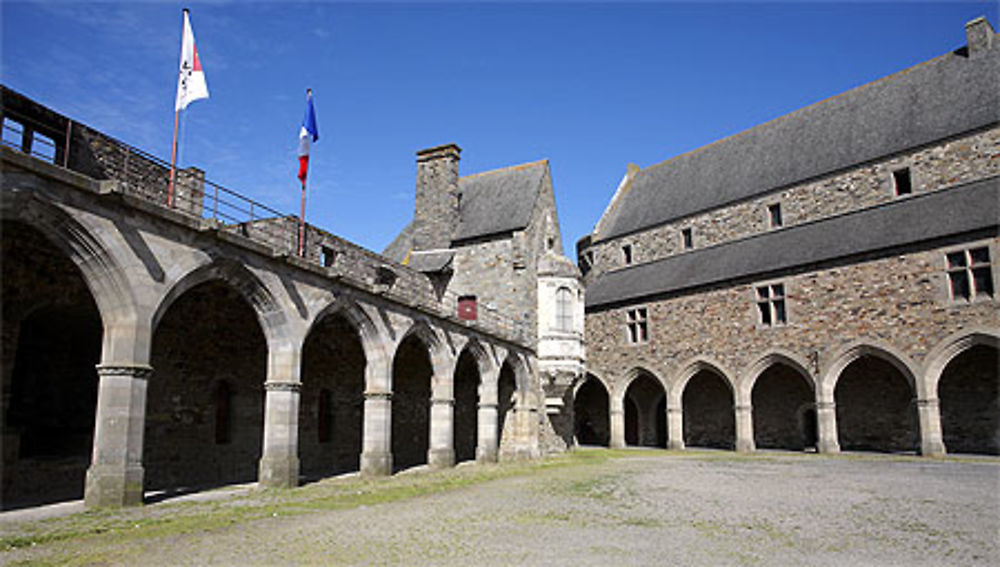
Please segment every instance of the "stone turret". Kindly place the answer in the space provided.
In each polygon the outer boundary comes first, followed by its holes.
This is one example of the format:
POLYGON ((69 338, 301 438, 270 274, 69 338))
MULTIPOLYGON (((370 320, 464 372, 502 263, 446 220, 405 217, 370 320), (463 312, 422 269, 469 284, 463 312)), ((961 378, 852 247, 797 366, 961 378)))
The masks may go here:
POLYGON ((413 243, 413 250, 427 250, 449 248, 453 234, 458 224, 460 199, 458 167, 461 148, 455 144, 447 144, 418 151, 413 243))

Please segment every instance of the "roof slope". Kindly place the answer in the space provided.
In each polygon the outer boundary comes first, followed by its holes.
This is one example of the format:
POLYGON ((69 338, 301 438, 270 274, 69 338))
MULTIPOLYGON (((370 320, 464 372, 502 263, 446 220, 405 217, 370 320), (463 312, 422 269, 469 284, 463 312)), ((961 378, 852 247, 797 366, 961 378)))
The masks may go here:
POLYGON ((730 281, 802 267, 973 231, 996 228, 1000 222, 1000 176, 902 199, 878 206, 750 237, 603 274, 588 286, 586 300, 588 309, 730 281))
POLYGON ((535 162, 499 169, 459 178, 459 189, 461 193, 460 217, 459 224, 452 239, 456 241, 523 229, 528 226, 548 165, 547 159, 535 162))
POLYGON ((595 235, 595 240, 604 240, 660 224, 841 169, 999 122, 1000 118, 1000 40, 982 57, 970 58, 956 51, 797 111, 702 148, 639 171, 601 225, 608 227, 605 233, 595 235))

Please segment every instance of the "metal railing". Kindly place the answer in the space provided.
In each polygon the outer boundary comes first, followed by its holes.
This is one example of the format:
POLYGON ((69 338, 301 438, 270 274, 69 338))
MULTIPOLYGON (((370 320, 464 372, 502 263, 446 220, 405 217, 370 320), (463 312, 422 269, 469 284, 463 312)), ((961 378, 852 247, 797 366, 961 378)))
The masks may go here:
MULTIPOLYGON (((219 229, 241 235, 281 253, 296 254, 298 242, 298 217, 284 213, 205 178, 200 170, 191 168, 176 170, 173 201, 168 205, 169 163, 149 153, 68 119, 64 128, 46 124, 4 108, 2 120, 2 144, 13 149, 50 163, 97 178, 105 177, 116 181, 119 191, 193 218, 214 220, 219 223, 219 229), (88 154, 87 160, 74 153, 73 141, 88 146, 80 154, 88 154)), ((468 321, 457 318, 459 295, 447 290, 436 304, 426 303, 442 317, 524 343, 531 335, 526 322, 500 314, 495 308, 480 303, 476 320, 468 321)), ((319 265, 322 259, 307 256, 306 261, 319 265)))

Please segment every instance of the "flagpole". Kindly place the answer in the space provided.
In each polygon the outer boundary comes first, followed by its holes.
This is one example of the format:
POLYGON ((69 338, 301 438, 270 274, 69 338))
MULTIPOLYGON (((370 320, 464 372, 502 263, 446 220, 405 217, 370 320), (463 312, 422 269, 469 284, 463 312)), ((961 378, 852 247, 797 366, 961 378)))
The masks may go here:
POLYGON ((304 228, 305 224, 304 221, 305 209, 306 187, 306 182, 304 178, 302 181, 301 200, 301 206, 299 222, 298 254, 298 255, 304 258, 304 228))
POLYGON ((167 201, 168 208, 173 206, 173 193, 175 180, 178 134, 179 110, 175 110, 175 117, 173 137, 172 147, 171 164, 169 178, 167 201))

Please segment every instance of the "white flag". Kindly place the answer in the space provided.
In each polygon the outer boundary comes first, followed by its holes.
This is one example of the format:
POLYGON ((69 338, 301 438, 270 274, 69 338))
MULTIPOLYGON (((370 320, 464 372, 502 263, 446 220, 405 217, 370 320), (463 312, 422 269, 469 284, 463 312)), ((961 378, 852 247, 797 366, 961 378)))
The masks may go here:
POLYGON ((175 110, 183 110, 192 101, 209 97, 206 80, 195 44, 193 33, 189 20, 188 9, 183 9, 183 23, 182 44, 175 110))

